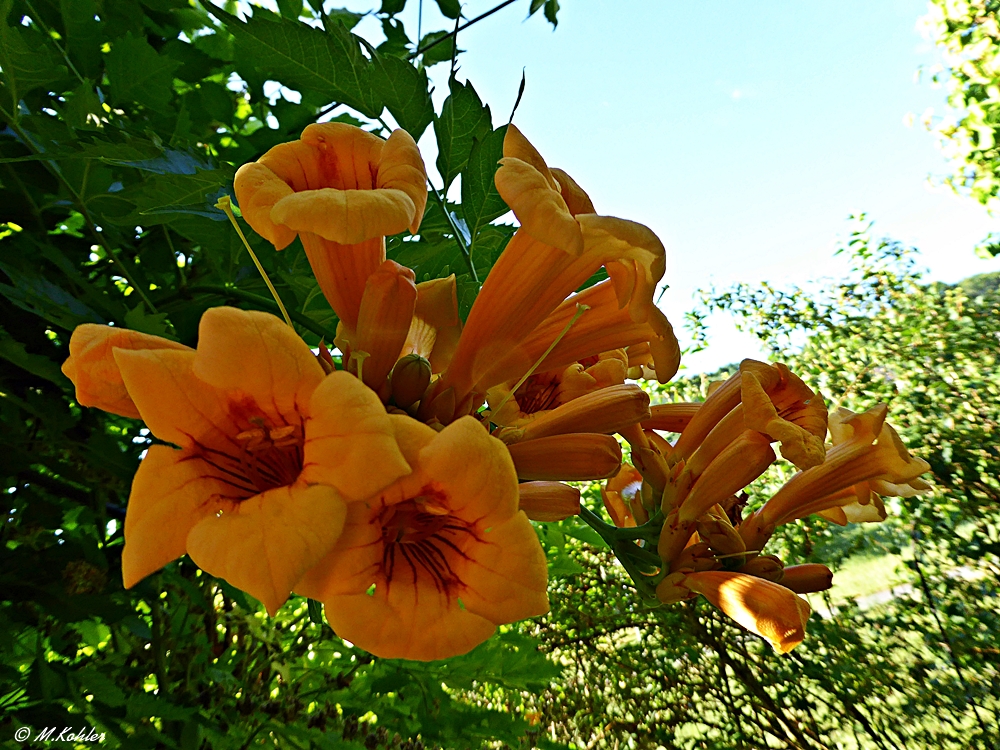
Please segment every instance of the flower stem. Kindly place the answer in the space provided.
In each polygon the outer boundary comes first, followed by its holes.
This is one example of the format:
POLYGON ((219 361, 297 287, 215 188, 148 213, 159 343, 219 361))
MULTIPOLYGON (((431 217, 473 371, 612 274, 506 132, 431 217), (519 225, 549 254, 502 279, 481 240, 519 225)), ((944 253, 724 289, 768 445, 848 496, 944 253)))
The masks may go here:
POLYGON ((447 207, 445 200, 428 179, 428 184, 430 191, 441 208, 450 226, 461 253, 470 271, 471 276, 474 282, 478 284, 480 281, 472 260, 470 247, 466 244, 464 236, 447 207))
POLYGON ((231 200, 228 195, 223 195, 215 205, 220 209, 226 213, 262 277, 279 308, 288 326, 294 329, 292 321, 283 303, 270 279, 256 255, 249 244, 242 230, 239 226, 231 206, 231 200))

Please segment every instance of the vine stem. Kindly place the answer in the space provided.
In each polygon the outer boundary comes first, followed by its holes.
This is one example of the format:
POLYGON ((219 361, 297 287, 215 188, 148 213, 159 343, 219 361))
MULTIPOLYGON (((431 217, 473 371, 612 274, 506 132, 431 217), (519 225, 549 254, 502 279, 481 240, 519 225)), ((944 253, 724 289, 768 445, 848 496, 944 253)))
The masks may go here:
MULTIPOLYGON (((493 8, 483 13, 460 26, 456 25, 454 30, 418 49, 409 55, 407 59, 411 60, 421 55, 437 45, 456 36, 458 32, 463 30, 490 16, 509 5, 513 4, 517 0, 505 0, 493 8)), ((420 30, 418 25, 418 41, 420 30)))

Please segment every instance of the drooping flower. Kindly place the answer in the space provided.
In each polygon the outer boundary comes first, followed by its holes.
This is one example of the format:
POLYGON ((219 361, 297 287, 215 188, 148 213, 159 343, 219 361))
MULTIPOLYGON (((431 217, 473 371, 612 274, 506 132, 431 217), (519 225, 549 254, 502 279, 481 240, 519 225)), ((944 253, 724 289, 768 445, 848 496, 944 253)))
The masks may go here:
POLYGON ((350 329, 356 329, 366 281, 385 260, 385 236, 419 228, 427 198, 425 168, 414 140, 405 130, 396 130, 385 140, 351 125, 337 123, 307 125, 300 139, 273 147, 256 162, 245 164, 237 172, 234 186, 243 215, 252 228, 282 250, 298 235, 301 239, 319 286, 337 315, 350 329))
MULTIPOLYGON (((348 502, 368 497, 411 471, 398 446, 389 419, 377 397, 354 377, 341 371, 326 377, 315 356, 293 330, 271 314, 215 307, 201 317, 198 350, 146 346, 129 348, 115 346, 121 339, 118 329, 105 327, 101 348, 103 357, 81 356, 71 342, 71 356, 63 368, 74 381, 85 385, 100 377, 122 384, 130 402, 156 438, 176 446, 151 445, 135 476, 125 518, 125 545, 121 561, 126 588, 187 552, 201 568, 260 599, 272 614, 280 607, 301 575, 331 549, 341 533, 348 502), (364 468, 373 460, 381 467, 378 473, 364 468)), ((91 341, 101 340, 102 332, 88 327, 79 335, 91 341)), ((131 339, 147 345, 161 342, 131 339)))
POLYGON ((718 570, 687 573, 675 573, 665 577, 656 592, 662 601, 677 601, 688 597, 693 593, 701 594, 715 606, 744 627, 769 641, 775 649, 783 653, 791 651, 803 640, 807 621, 811 613, 808 603, 789 589, 765 579, 739 573, 718 570))
POLYGON ((295 591, 324 602, 328 621, 339 636, 380 657, 431 660, 462 654, 488 638, 498 625, 547 612, 545 555, 526 515, 518 510, 518 486, 514 467, 505 447, 471 417, 459 419, 439 432, 404 415, 389 415, 399 446, 414 472, 349 507, 344 532, 336 546, 297 583, 295 591))
MULTIPOLYGON (((877 495, 894 495, 911 496, 930 488, 919 477, 930 469, 929 464, 924 460, 911 456, 892 427, 885 422, 886 406, 880 405, 858 415, 845 409, 838 410, 831 422, 831 430, 835 443, 822 464, 797 473, 757 511, 746 520, 739 530, 750 548, 759 548, 769 538, 775 527, 812 514, 837 508, 850 508, 859 520, 882 520, 885 514, 877 495), (870 506, 868 512, 859 506, 870 506)), ((850 520, 845 509, 844 522, 850 520)))

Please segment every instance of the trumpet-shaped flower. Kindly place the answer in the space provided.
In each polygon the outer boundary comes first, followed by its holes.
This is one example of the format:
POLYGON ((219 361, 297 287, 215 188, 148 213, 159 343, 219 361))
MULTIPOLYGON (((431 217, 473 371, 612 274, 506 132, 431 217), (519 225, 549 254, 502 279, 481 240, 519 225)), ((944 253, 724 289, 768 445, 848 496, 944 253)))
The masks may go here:
MULTIPOLYGON (((116 347, 120 332, 107 327, 103 360, 72 354, 64 369, 82 384, 98 376, 121 381, 137 412, 156 438, 179 447, 151 445, 136 474, 126 513, 122 565, 127 588, 186 552, 200 567, 259 598, 272 614, 280 607, 301 575, 331 549, 341 533, 348 502, 369 497, 411 470, 397 445, 389 418, 377 397, 354 377, 342 372, 326 377, 315 356, 293 330, 272 315, 217 307, 202 315, 198 349, 116 347), (369 472, 362 467, 377 460, 380 472, 369 472)), ((86 328, 83 335, 94 340, 100 333, 86 328)))
POLYGON ((236 174, 234 188, 245 220, 279 250, 290 244, 296 235, 300 237, 321 290, 338 316, 351 329, 356 329, 366 281, 386 259, 384 237, 407 229, 415 233, 420 226, 427 197, 425 168, 414 141, 406 131, 396 130, 385 140, 351 125, 339 123, 309 124, 299 140, 274 146, 256 162, 243 165, 236 174))
POLYGON ((733 572, 719 571, 705 571, 688 574, 683 580, 682 586, 703 596, 745 628, 768 640, 776 650, 786 654, 803 641, 807 621, 811 613, 808 603, 789 589, 765 579, 733 572))
MULTIPOLYGON (((859 415, 844 409, 838 410, 831 422, 831 430, 835 443, 823 463, 796 474, 756 512, 747 519, 739 530, 750 548, 759 549, 777 526, 806 516, 835 508, 852 508, 850 513, 860 520, 882 520, 885 508, 872 502, 873 494, 917 494, 930 486, 918 478, 930 468, 928 462, 910 455, 892 427, 885 422, 886 406, 879 405, 859 415), (873 506, 868 511, 853 506, 873 506)), ((845 509, 843 522, 850 520, 845 509)))
MULTIPOLYGON (((474 303, 451 363, 433 389, 421 416, 434 415, 445 423, 479 405, 476 396, 526 370, 532 363, 514 362, 513 372, 491 372, 602 265, 608 268, 620 308, 626 306, 633 321, 641 324, 654 315, 653 290, 664 272, 665 250, 650 229, 625 220, 595 215, 589 199, 565 174, 551 171, 539 154, 512 124, 508 126, 504 143, 504 157, 495 179, 498 190, 522 224, 492 269, 474 303)), ((619 347, 618 343, 603 343, 563 362, 562 367, 588 356, 619 347)))
POLYGON ((619 349, 611 352, 606 352, 572 364, 560 371, 537 372, 530 376, 512 393, 513 382, 504 383, 487 391, 487 401, 491 406, 503 404, 499 409, 490 413, 490 421, 501 426, 522 426, 536 417, 578 397, 612 385, 624 384, 626 371, 624 350, 619 349))
POLYGON ((324 601, 327 617, 336 634, 381 657, 432 660, 464 653, 490 636, 498 625, 547 612, 545 555, 526 515, 518 510, 518 486, 514 467, 505 447, 471 417, 459 419, 439 432, 404 415, 390 415, 398 444, 414 472, 349 507, 344 533, 335 547, 297 583, 296 592, 324 601))

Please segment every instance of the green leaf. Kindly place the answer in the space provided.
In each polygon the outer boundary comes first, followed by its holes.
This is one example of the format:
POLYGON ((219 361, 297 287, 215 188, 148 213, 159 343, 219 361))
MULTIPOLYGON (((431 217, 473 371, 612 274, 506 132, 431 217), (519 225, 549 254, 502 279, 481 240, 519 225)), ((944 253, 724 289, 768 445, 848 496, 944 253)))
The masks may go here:
POLYGON ((462 178, 461 192, 463 213, 472 238, 472 247, 475 248, 476 238, 486 225, 509 210, 495 187, 494 178, 499 162, 503 155, 503 142, 507 126, 501 126, 480 140, 476 138, 471 149, 467 165, 461 172, 462 178))
POLYGON ((332 9, 326 12, 327 20, 333 23, 339 23, 349 31, 355 27, 367 14, 350 11, 344 8, 332 9))
POLYGON ((474 142, 483 139, 492 129, 492 119, 489 107, 483 104, 470 82, 462 84, 453 78, 449 82, 450 94, 443 104, 440 116, 435 122, 435 132, 438 148, 437 168, 443 179, 445 193, 455 178, 467 165, 474 142))
POLYGON ((343 103, 370 117, 378 117, 383 105, 373 93, 370 81, 371 71, 369 62, 361 53, 360 40, 338 23, 331 24, 326 32, 297 21, 290 21, 256 6, 253 16, 244 23, 235 17, 216 8, 211 12, 222 21, 233 35, 236 47, 246 60, 253 60, 258 71, 275 78, 291 88, 322 94, 330 100, 343 103))
POLYGON ((98 19, 99 10, 94 0, 59 0, 59 6, 66 35, 65 45, 68 56, 82 75, 95 79, 100 78, 102 67, 102 56, 101 51, 103 22, 98 19))
POLYGON ((169 104, 173 96, 173 75, 180 63, 157 54, 156 50, 143 39, 134 37, 129 31, 125 36, 114 41, 106 59, 106 69, 112 96, 120 102, 136 102, 156 112, 165 113, 170 111, 169 104))
MULTIPOLYGON (((433 46, 421 55, 421 60, 424 66, 428 67, 441 62, 449 61, 465 50, 456 50, 456 39, 452 37, 433 46)), ((421 39, 418 48, 424 48, 437 40, 447 36, 452 32, 441 30, 428 33, 421 39)))
POLYGON ((538 10, 542 8, 545 3, 545 0, 532 0, 530 5, 529 12, 529 16, 534 15, 538 10))
POLYGON ((220 221, 225 220, 225 215, 214 206, 220 193, 231 186, 235 170, 228 166, 213 170, 199 170, 194 174, 159 174, 146 180, 134 189, 121 191, 120 197, 134 204, 137 211, 119 221, 123 223, 140 223, 144 225, 169 222, 175 219, 177 214, 192 214, 220 221))
POLYGON ((398 57, 380 55, 373 49, 369 47, 373 60, 372 84, 375 91, 399 125, 409 133, 417 141, 434 117, 434 110, 428 87, 426 70, 419 70, 407 61, 398 57))
POLYGON ((4 328, 0 325, 0 357, 37 376, 64 387, 69 385, 69 381, 62 373, 58 364, 45 356, 32 354, 27 352, 24 344, 10 336, 4 328))
POLYGON ((12 285, 0 284, 0 293, 13 304, 67 330, 71 330, 81 323, 107 323, 104 319, 88 306, 56 284, 43 277, 36 271, 24 269, 17 269, 5 263, 0 263, 0 270, 10 278, 12 285))
POLYGON ((459 0, 435 0, 441 13, 446 17, 452 19, 458 19, 461 15, 461 5, 459 0))
POLYGON ((302 0, 277 0, 277 6, 282 17, 295 21, 302 14, 303 8, 303 4, 302 0))
POLYGON ((6 21, 11 9, 10 0, 0 3, 0 65, 3 69, 3 77, 10 92, 12 109, 16 109, 21 98, 31 91, 63 79, 68 73, 66 66, 61 63, 61 57, 51 48, 42 34, 34 29, 9 26, 6 21))
POLYGON ((403 22, 393 18, 383 18, 381 22, 383 33, 387 39, 377 47, 379 54, 409 59, 411 41, 406 34, 403 22))
POLYGON ((166 338, 176 340, 170 324, 167 320, 167 313, 150 314, 146 312, 145 304, 141 302, 137 306, 125 314, 124 320, 127 327, 141 332, 166 338))
POLYGON ((66 105, 62 109, 63 118, 67 124, 76 129, 87 129, 94 130, 99 129, 101 117, 105 115, 99 98, 94 90, 92 81, 86 79, 68 96, 66 105))
POLYGON ((556 28, 558 22, 556 17, 560 7, 558 0, 545 0, 544 11, 545 18, 556 28))
POLYGON ((400 12, 404 9, 407 0, 382 0, 381 6, 378 12, 381 14, 390 15, 394 15, 400 12))

